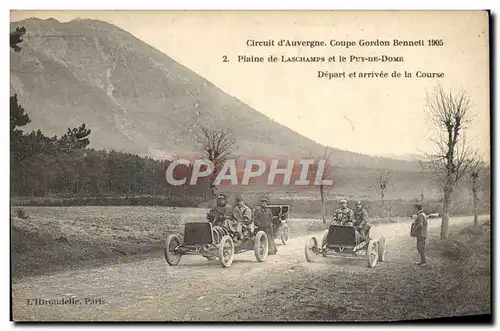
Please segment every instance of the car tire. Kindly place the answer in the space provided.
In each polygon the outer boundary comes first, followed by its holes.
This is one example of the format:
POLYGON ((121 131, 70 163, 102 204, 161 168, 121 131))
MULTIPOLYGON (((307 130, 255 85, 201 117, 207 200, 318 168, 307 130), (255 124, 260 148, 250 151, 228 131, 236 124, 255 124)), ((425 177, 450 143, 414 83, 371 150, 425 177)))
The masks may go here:
POLYGON ((178 264, 179 264, 182 255, 176 252, 175 248, 181 245, 181 240, 179 236, 175 234, 172 234, 167 237, 165 244, 164 251, 164 253, 166 261, 170 266, 174 266, 178 264))
POLYGON ((218 254, 219 260, 222 266, 226 268, 230 267, 233 261, 234 257, 234 243, 232 239, 229 235, 226 235, 222 237, 222 238, 219 245, 219 249, 218 254))
POLYGON ((267 234, 263 231, 258 231, 255 238, 254 245, 254 252, 256 259, 260 262, 264 262, 267 258, 269 250, 269 245, 268 238, 267 234))
POLYGON ((316 238, 314 237, 310 237, 308 241, 305 245, 305 248, 304 248, 306 260, 309 262, 314 262, 316 258, 318 247, 318 242, 316 238))
POLYGON ((286 245, 288 241, 290 236, 289 231, 289 229, 288 225, 285 224, 283 227, 281 235, 281 240, 284 246, 285 245, 286 245))

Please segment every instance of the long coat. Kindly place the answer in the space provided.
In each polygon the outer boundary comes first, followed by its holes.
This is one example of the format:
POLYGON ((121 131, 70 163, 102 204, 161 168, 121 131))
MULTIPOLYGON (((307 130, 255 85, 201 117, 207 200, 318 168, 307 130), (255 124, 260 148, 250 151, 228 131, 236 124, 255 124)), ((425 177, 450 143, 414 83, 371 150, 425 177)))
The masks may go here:
POLYGON ((273 216, 272 211, 268 208, 265 209, 261 207, 257 208, 256 209, 254 215, 254 221, 256 225, 262 228, 271 228, 272 224, 272 220, 273 216))
POLYGON ((427 218, 426 214, 422 211, 417 212, 417 217, 414 223, 414 231, 415 237, 426 238, 428 234, 427 231, 427 227, 428 223, 427 222, 427 218))

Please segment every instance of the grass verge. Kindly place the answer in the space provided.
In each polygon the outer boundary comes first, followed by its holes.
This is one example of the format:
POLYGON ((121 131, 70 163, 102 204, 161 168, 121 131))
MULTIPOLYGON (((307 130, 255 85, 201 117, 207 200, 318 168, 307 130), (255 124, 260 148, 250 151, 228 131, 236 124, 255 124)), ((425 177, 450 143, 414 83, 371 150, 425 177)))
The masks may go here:
POLYGON ((24 218, 17 217, 17 211, 13 210, 11 217, 11 247, 12 275, 15 279, 27 276, 45 274, 85 266, 91 266, 128 261, 143 255, 163 249, 164 240, 169 233, 182 231, 184 223, 204 218, 204 211, 193 208, 148 207, 92 207, 24 207, 28 216, 24 218))

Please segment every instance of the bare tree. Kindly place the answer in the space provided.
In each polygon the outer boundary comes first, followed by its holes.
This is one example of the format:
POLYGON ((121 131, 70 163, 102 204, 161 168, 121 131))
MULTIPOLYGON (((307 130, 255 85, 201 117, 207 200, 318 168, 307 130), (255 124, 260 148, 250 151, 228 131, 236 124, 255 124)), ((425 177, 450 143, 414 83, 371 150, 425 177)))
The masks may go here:
POLYGON ((202 126, 197 136, 197 142, 203 157, 209 160, 213 163, 214 167, 211 177, 211 186, 212 194, 216 194, 215 179, 222 166, 233 154, 237 150, 236 141, 230 136, 230 132, 223 129, 215 129, 202 126))
POLYGON ((443 90, 442 86, 438 85, 432 94, 427 94, 426 99, 425 111, 434 126, 436 135, 431 140, 434 146, 434 150, 426 156, 432 172, 437 176, 435 177, 443 190, 443 198, 441 232, 441 239, 445 239, 447 235, 449 223, 449 216, 453 190, 461 179, 469 170, 474 158, 468 146, 465 136, 466 129, 471 120, 470 107, 471 109, 471 102, 469 96, 463 91, 457 94, 447 93, 443 90))
MULTIPOLYGON (((330 158, 333 151, 333 148, 329 148, 328 146, 325 146, 324 156, 325 164, 323 175, 323 179, 327 180, 332 179, 333 174, 332 172, 332 168, 330 162, 330 158)), ((323 224, 326 224, 326 215, 325 194, 325 186, 321 183, 319 186, 322 209, 322 214, 323 224)))
POLYGON ((419 179, 420 183, 419 188, 420 193, 419 200, 423 205, 425 198, 425 192, 424 182, 427 172, 426 174, 426 170, 425 163, 419 160, 417 161, 419 164, 421 169, 419 179))
POLYGON ((394 183, 394 179, 391 171, 386 169, 377 172, 376 177, 376 179, 377 187, 380 193, 381 201, 381 207, 382 213, 384 210, 384 202, 385 194, 389 186, 394 183))
POLYGON ((470 167, 470 172, 472 188, 473 199, 474 221, 474 227, 479 227, 478 216, 478 187, 479 189, 478 179, 480 176, 482 171, 484 170, 485 166, 483 159, 477 153, 476 156, 473 160, 470 167))
MULTIPOLYGON (((325 161, 322 179, 325 180, 334 180, 333 170, 330 161, 333 150, 334 149, 328 146, 325 146, 324 154, 322 159, 325 161)), ((326 195, 331 187, 332 186, 325 186, 322 182, 315 186, 319 188, 322 210, 322 216, 323 224, 326 224, 327 220, 326 203, 326 195)), ((309 166, 309 180, 315 182, 316 176, 319 169, 319 164, 320 163, 316 162, 309 166)), ((311 157, 311 152, 308 157, 311 157)))

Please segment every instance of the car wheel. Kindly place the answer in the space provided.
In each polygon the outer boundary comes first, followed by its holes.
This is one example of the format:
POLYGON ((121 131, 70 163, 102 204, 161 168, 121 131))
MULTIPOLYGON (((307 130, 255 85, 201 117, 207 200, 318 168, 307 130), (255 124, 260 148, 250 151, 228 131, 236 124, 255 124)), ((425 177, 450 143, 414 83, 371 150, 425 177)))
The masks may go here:
POLYGON ((229 235, 226 235, 222 237, 219 247, 218 255, 220 262, 223 267, 230 267, 233 261, 234 255, 234 243, 232 239, 229 235))
POLYGON ((307 243, 305 245, 305 256, 307 261, 310 262, 314 262, 314 261, 316 258, 317 253, 318 249, 318 243, 316 238, 315 237, 311 237, 307 243))
POLYGON ((181 240, 179 236, 175 234, 172 234, 167 237, 165 244, 164 252, 165 258, 167 262, 170 266, 174 266, 178 264, 179 263, 181 258, 181 254, 176 251, 176 248, 181 245, 181 240))
POLYGON ((378 252, 378 242, 374 240, 370 240, 367 247, 368 266, 371 268, 375 267, 377 263, 379 255, 378 252))
POLYGON ((285 226, 284 224, 281 236, 281 240, 284 245, 286 245, 289 239, 289 228, 286 224, 285 226))
POLYGON ((256 235, 254 245, 254 252, 256 259, 260 262, 264 262, 266 259, 268 255, 269 248, 269 244, 267 234, 263 231, 259 231, 256 235))

